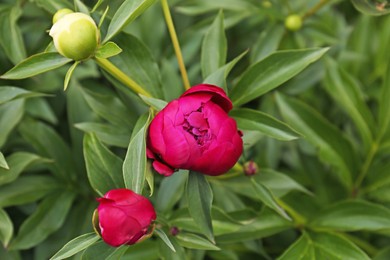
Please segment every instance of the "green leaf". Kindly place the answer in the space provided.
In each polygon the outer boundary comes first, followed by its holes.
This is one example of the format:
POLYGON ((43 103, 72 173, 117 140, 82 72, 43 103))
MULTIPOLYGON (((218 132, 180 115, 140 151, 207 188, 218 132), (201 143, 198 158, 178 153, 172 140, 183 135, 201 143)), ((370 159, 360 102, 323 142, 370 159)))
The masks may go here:
POLYGON ((122 169, 123 173, 123 177, 125 184, 126 188, 130 189, 139 194, 142 194, 143 189, 146 175, 146 164, 147 160, 146 155, 146 133, 151 118, 149 114, 145 114, 139 118, 133 132, 127 151, 125 159, 123 165, 122 169))
POLYGON ((90 183, 94 190, 101 196, 102 196, 107 192, 112 189, 125 187, 121 174, 123 161, 120 158, 111 152, 108 148, 104 146, 94 134, 88 133, 84 135, 84 154, 86 165, 88 177, 90 183))
POLYGON ((34 0, 34 4, 35 3, 41 8, 46 10, 52 14, 53 14, 57 11, 64 8, 68 8, 70 9, 74 8, 73 4, 70 1, 66 0, 58 0, 54 1, 50 0, 34 0))
POLYGON ((103 241, 98 241, 100 242, 95 243, 87 248, 82 255, 81 259, 84 260, 104 259, 105 260, 114 260, 121 259, 121 256, 128 250, 128 246, 124 245, 126 246, 114 247, 110 246, 103 241))
POLYGON ((208 75, 206 79, 204 79, 203 83, 215 85, 222 87, 227 92, 227 88, 226 79, 228 75, 233 68, 237 63, 243 57, 247 54, 248 51, 244 51, 244 52, 225 65, 219 68, 215 71, 209 75, 208 75))
POLYGON ((272 90, 296 75, 312 63, 319 59, 328 49, 326 48, 322 48, 320 49, 305 49, 301 50, 279 51, 274 53, 250 67, 244 74, 232 90, 230 94, 230 98, 235 106, 239 106, 248 102, 272 90))
POLYGON ((283 255, 278 258, 278 260, 301 259, 339 259, 341 260, 370 259, 364 252, 351 242, 339 235, 334 234, 330 233, 311 233, 309 234, 305 232, 300 238, 283 253, 283 255))
MULTIPOLYGON (((6 160, 5 159, 5 158, 2 152, 0 152, 0 168, 6 169, 4 170, 9 170, 9 166, 6 160)), ((0 169, 1 172, 2 169, 0 169)))
POLYGON ((250 56, 252 62, 257 62, 261 60, 269 55, 278 49, 279 44, 285 32, 285 30, 284 26, 283 26, 278 23, 279 24, 268 26, 261 32, 251 51, 250 56))
POLYGON ((63 246, 55 255, 50 258, 50 260, 58 260, 65 259, 81 251, 97 242, 100 238, 95 232, 90 233, 84 234, 73 239, 63 246))
POLYGON ((163 108, 169 103, 165 101, 160 99, 145 96, 141 94, 139 95, 141 98, 141 99, 148 105, 155 109, 157 111, 159 111, 163 109, 163 108))
POLYGON ((373 133, 372 133, 375 122, 369 109, 364 100, 363 95, 355 79, 345 71, 338 66, 336 62, 330 59, 327 59, 327 72, 325 80, 325 85, 329 94, 337 103, 340 106, 346 111, 353 120, 357 127, 363 140, 366 150, 368 150, 373 141, 373 133))
MULTIPOLYGON (((159 68, 150 51, 144 43, 132 35, 126 34, 121 34, 114 39, 119 46, 126 46, 120 54, 115 56, 111 59, 113 63, 142 87, 150 93, 154 98, 162 98, 161 79, 159 68)), ((136 3, 138 1, 131 1, 136 3)))
POLYGON ((50 123, 54 125, 58 125, 58 120, 55 113, 50 105, 49 101, 43 98, 34 98, 32 99, 27 99, 26 102, 25 106, 25 110, 28 114, 34 118, 39 119, 41 119, 50 123))
POLYGON ((98 58, 106 59, 113 56, 117 55, 122 52, 122 50, 116 43, 112 42, 108 42, 101 46, 100 46, 98 50, 96 51, 95 56, 98 58))
POLYGON ((369 230, 369 231, 390 230, 390 209, 380 205, 365 201, 343 201, 329 207, 322 211, 319 216, 312 221, 311 225, 315 227, 340 230, 346 231, 369 230))
POLYGON ((9 245, 8 244, 12 237, 14 228, 13 229, 13 224, 11 220, 6 211, 1 208, 0 209, 0 240, 2 244, 5 248, 9 245))
POLYGON ((75 164, 72 157, 72 153, 69 146, 53 128, 41 122, 28 119, 22 122, 19 127, 19 131, 25 140, 29 142, 37 151, 38 154, 49 159, 53 160, 53 164, 48 164, 47 166, 55 176, 63 180, 69 181, 70 180, 76 180, 77 176, 76 175, 75 164), (34 132, 30 130, 34 128, 34 132))
POLYGON ((110 145, 117 146, 123 148, 127 148, 130 140, 130 133, 131 135, 130 129, 123 128, 119 128, 111 124, 102 123, 88 122, 81 123, 75 124, 75 127, 87 133, 91 133, 95 134, 98 138, 100 140, 104 143, 110 145))
POLYGON ((227 42, 224 30, 224 18, 222 10, 221 10, 209 28, 204 37, 202 45, 201 60, 201 65, 203 78, 205 78, 209 75, 214 72, 225 64, 226 60, 227 50, 227 42))
POLYGON ((79 61, 75 61, 73 65, 69 68, 65 76, 64 83, 64 90, 65 92, 67 88, 73 73, 75 69, 79 63, 79 61))
MULTIPOLYGON (((287 220, 279 215, 273 211, 269 210, 265 210, 254 219, 252 219, 244 224, 237 230, 229 234, 224 234, 217 237, 217 243, 235 243, 240 242, 267 237, 276 234, 293 227, 293 223, 287 220)), ((238 217, 243 213, 238 212, 238 217)))
POLYGON ((176 252, 176 250, 174 246, 172 244, 168 237, 162 229, 156 228, 154 231, 161 240, 174 252, 176 252))
POLYGON ((267 187, 261 183, 256 181, 254 178, 250 178, 258 198, 262 202, 268 207, 270 208, 279 214, 279 215, 288 220, 291 221, 291 219, 283 209, 281 206, 279 206, 276 200, 273 195, 267 187))
POLYGON ((265 113, 247 108, 240 108, 231 111, 230 114, 236 121, 239 129, 244 130, 250 130, 257 131, 261 133, 279 140, 286 141, 297 139, 300 135, 296 131, 286 124, 269 115, 265 113))
POLYGON ((27 249, 35 246, 44 240, 51 234, 59 229, 63 224, 70 208, 75 197, 76 194, 66 191, 59 194, 54 194, 45 198, 31 216, 26 219, 21 226, 17 236, 15 238, 10 245, 10 249, 14 250, 23 249, 27 249))
POLYGON ((103 41, 105 43, 118 33, 127 25, 133 21, 155 2, 155 0, 125 0, 116 12, 111 21, 108 28, 107 33, 103 41))
POLYGON ((26 176, 21 176, 11 183, 1 186, 0 193, 0 207, 6 207, 10 206, 21 205, 33 202, 47 195, 47 194, 56 190, 59 188, 59 183, 53 177, 45 176, 39 176, 30 175, 26 176))
POLYGON ((49 71, 60 67, 70 62, 71 60, 55 52, 44 52, 46 53, 41 53, 33 55, 22 61, 10 70, 4 74, 0 76, 0 78, 5 79, 22 79, 27 78, 49 71))
POLYGON ((220 250, 220 248, 216 246, 208 240, 202 237, 195 234, 183 232, 180 232, 176 237, 178 241, 179 244, 184 247, 192 249, 207 250, 220 250))
POLYGON ((388 102, 390 99, 390 65, 388 65, 387 68, 387 73, 385 74, 385 78, 381 87, 381 91, 379 101, 379 137, 382 138, 386 133, 390 131, 390 102, 388 102))
POLYGON ((4 104, 0 105, 0 123, 1 127, 0 136, 0 148, 5 143, 8 137, 8 136, 13 130, 22 118, 24 113, 24 105, 25 103, 23 99, 19 99, 17 100, 11 101, 4 104))
POLYGON ((160 186, 157 193, 157 202, 155 206, 158 211, 165 212, 169 212, 180 199, 182 198, 186 181, 188 177, 188 170, 180 170, 176 172, 168 178, 164 178, 161 182, 160 186))
POLYGON ((390 13, 390 9, 386 1, 380 1, 382 0, 371 2, 373 1, 365 0, 351 0, 351 1, 356 9, 365 14, 370 15, 376 16, 383 15, 390 13), (383 2, 384 5, 384 8, 379 8, 378 5, 381 3, 379 2, 383 2), (385 9, 386 6, 388 7, 386 8, 385 9))
POLYGON ((0 105, 7 102, 18 99, 23 98, 36 97, 41 96, 45 96, 46 94, 28 91, 21 88, 10 86, 1 86, 0 89, 0 105))
POLYGON ((211 212, 211 207, 213 198, 213 194, 211 188, 204 175, 200 173, 196 172, 190 172, 189 175, 186 186, 186 193, 188 204, 188 209, 191 216, 198 225, 202 233, 204 233, 210 241, 214 242, 214 238, 212 225, 211 212))
POLYGON ((82 93, 85 99, 92 110, 98 115, 109 122, 110 122, 118 128, 124 128, 131 129, 134 123, 129 115, 133 114, 114 93, 110 91, 104 94, 95 92, 87 89, 82 89, 82 93), (112 113, 113 110, 116 113, 112 113))
POLYGON ((17 23, 17 21, 21 15, 22 11, 21 7, 17 4, 1 10, 0 15, 0 24, 2 24, 3 28, 7 28, 7 30, 0 30, 0 44, 3 48, 7 57, 11 60, 13 64, 16 64, 22 60, 26 57, 26 51, 23 40, 22 33, 17 23))
POLYGON ((356 172, 357 166, 359 161, 355 156, 353 147, 338 129, 324 118, 323 116, 307 105, 297 100, 286 97, 279 94, 276 97, 277 103, 283 116, 291 126, 302 134, 311 144, 319 149, 319 155, 321 159, 327 163, 336 167, 339 179, 346 187, 352 187, 352 172, 356 172))
POLYGON ((13 181, 28 167, 32 164, 40 161, 44 161, 44 159, 34 154, 23 152, 17 152, 7 157, 7 160, 9 168, 10 169, 0 169, 0 185, 1 185, 12 182, 13 181))

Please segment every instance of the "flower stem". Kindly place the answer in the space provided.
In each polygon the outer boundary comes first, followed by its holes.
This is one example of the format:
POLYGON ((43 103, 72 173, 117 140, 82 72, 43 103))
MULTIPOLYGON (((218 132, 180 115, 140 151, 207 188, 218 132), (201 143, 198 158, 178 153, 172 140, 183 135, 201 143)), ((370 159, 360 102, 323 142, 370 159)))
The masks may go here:
POLYGON ((161 0, 162 7, 164 15, 165 20, 167 25, 175 52, 178 62, 179 67, 181 74, 185 90, 187 90, 190 88, 190 84, 185 66, 180 46, 176 32, 171 15, 169 7, 167 0, 161 0))
POLYGON ((371 148, 362 167, 362 169, 355 183, 354 187, 354 191, 357 191, 359 188, 362 182, 366 176, 371 165, 373 159, 375 155, 378 150, 378 146, 377 142, 373 142, 375 143, 372 143, 371 148))
POLYGON ((317 11, 327 4, 330 0, 320 0, 320 2, 318 3, 312 8, 306 12, 303 16, 304 19, 315 14, 317 11))
POLYGON ((143 88, 137 83, 108 60, 106 59, 98 58, 96 57, 94 58, 97 64, 106 71, 119 81, 124 84, 137 94, 141 94, 148 97, 152 97, 152 95, 143 88))

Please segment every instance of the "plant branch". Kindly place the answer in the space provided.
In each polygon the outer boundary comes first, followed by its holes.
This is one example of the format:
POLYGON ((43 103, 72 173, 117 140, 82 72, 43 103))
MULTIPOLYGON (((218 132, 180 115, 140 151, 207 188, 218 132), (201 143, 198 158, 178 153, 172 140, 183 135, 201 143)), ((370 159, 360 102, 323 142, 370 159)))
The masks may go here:
POLYGON ((295 225, 300 228, 304 226, 305 225, 307 221, 306 218, 297 212, 292 208, 281 200, 282 199, 276 198, 276 200, 279 206, 283 208, 291 217, 294 221, 295 225))
POLYGON ((161 0, 162 7, 164 15, 165 20, 167 25, 175 52, 178 62, 179 67, 181 74, 185 90, 187 90, 190 88, 190 84, 185 66, 180 46, 176 32, 171 15, 169 7, 167 0, 161 0))
POLYGON ((94 58, 97 64, 106 71, 119 81, 124 84, 137 94, 141 94, 148 97, 152 97, 152 95, 148 92, 132 79, 113 64, 109 61, 110 60, 94 57, 96 58, 94 58))
POLYGON ((312 8, 305 13, 302 18, 304 19, 308 17, 313 15, 324 6, 329 2, 331 1, 329 0, 320 0, 320 2, 318 3, 312 8))

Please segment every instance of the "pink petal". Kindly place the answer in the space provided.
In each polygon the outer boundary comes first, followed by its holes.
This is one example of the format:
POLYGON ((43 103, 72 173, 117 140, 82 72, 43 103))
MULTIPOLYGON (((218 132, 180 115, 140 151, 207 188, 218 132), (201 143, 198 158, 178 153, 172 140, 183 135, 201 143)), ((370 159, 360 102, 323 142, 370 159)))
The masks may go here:
POLYGON ((153 167, 158 173, 167 177, 173 174, 174 173, 174 169, 173 169, 169 166, 159 161, 155 160, 152 164, 153 167))
POLYGON ((104 198, 115 202, 116 205, 130 205, 135 203, 145 198, 129 189, 113 189, 115 190, 111 190, 104 195, 104 198))
POLYGON ((141 230, 141 226, 135 219, 128 216, 120 209, 107 205, 99 205, 98 210, 99 220, 99 224, 103 240, 108 244, 115 247, 125 244, 129 241, 141 230))
POLYGON ((227 96, 223 89, 217 86, 208 84, 200 84, 190 88, 190 89, 183 93, 181 97, 193 95, 197 95, 201 93, 207 93, 212 95, 212 101, 219 105, 224 110, 227 112, 231 110, 233 106, 231 101, 227 96))
POLYGON ((205 118, 204 117, 203 113, 199 112, 192 112, 188 117, 187 119, 191 126, 196 127, 194 128, 198 128, 202 130, 203 130, 208 128, 208 124, 205 118))

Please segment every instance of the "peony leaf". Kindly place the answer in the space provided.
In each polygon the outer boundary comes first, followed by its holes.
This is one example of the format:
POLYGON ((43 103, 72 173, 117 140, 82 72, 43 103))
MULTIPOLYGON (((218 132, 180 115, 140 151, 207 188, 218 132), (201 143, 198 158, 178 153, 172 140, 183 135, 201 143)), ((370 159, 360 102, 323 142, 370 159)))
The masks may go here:
POLYGON ((4 74, 0 76, 0 78, 5 79, 22 79, 27 78, 49 71, 60 67, 72 61, 71 59, 64 57, 58 53, 54 52, 45 52, 43 53, 36 54, 22 61, 10 70, 4 74))
POLYGON ((25 112, 25 100, 23 99, 16 99, 18 100, 11 101, 4 104, 0 105, 0 123, 1 127, 0 136, 0 148, 5 143, 8 137, 12 132, 12 131, 20 121, 22 118, 25 112))
POLYGON ((6 170, 10 169, 9 168, 9 166, 2 152, 0 152, 0 168, 2 168, 6 170))
POLYGON ((366 255, 367 254, 351 242, 343 237, 339 235, 330 233, 308 233, 304 232, 302 236, 283 253, 277 260, 302 259, 351 259, 349 260, 358 259, 366 260, 371 259, 366 255))
POLYGON ((220 248, 216 246, 212 243, 206 239, 198 235, 190 233, 184 232, 180 232, 176 237, 179 244, 182 246, 186 248, 204 250, 220 250, 220 248))
POLYGON ((31 215, 23 222, 15 239, 11 242, 9 247, 11 250, 26 249, 36 246, 44 240, 51 234, 59 229, 62 225, 71 207, 73 201, 75 197, 75 193, 67 191, 62 191, 62 192, 48 196, 42 201, 32 215, 31 215))
POLYGON ((0 169, 0 185, 1 185, 12 182, 13 181, 28 167, 32 164, 38 162, 42 161, 46 161, 51 162, 48 160, 31 153, 21 152, 17 152, 7 157, 8 169, 0 169))
POLYGON ((112 247, 107 244, 103 241, 98 241, 92 245, 87 248, 83 253, 81 259, 95 259, 114 260, 121 259, 121 256, 128 250, 128 246, 112 247))
POLYGON ((108 42, 103 45, 99 47, 95 55, 98 58, 106 59, 113 56, 117 55, 122 52, 122 50, 116 43, 112 42, 108 42))
POLYGON ((319 155, 322 160, 329 164, 337 167, 338 175, 341 182, 347 187, 352 187, 352 173, 357 171, 358 164, 359 160, 358 160, 351 144, 334 125, 328 121, 319 113, 307 105, 297 100, 278 94, 276 97, 277 103, 281 111, 283 118, 293 127, 303 135, 311 144, 319 149, 319 155))
POLYGON ((65 92, 67 88, 73 73, 75 69, 79 63, 79 61, 75 61, 73 65, 69 68, 65 76, 64 83, 64 90, 65 92))
POLYGON ((201 60, 201 65, 203 78, 205 78, 211 74, 224 65, 226 61, 227 49, 227 42, 224 30, 224 18, 223 13, 224 12, 220 11, 214 21, 209 28, 204 37, 202 45, 201 60))
POLYGON ((159 99, 145 96, 141 94, 140 95, 141 99, 148 105, 152 107, 157 111, 159 111, 163 109, 168 103, 166 101, 159 99))
POLYGON ((127 25, 133 21, 147 9, 156 1, 154 0, 125 0, 116 12, 111 21, 108 28, 107 33, 102 43, 105 43, 118 33, 127 25))
POLYGON ((169 212, 174 206, 183 196, 184 188, 188 178, 188 170, 180 170, 176 172, 168 178, 164 178, 161 182, 157 195, 157 200, 156 207, 158 211, 165 212, 169 212))
POLYGON ((123 163, 121 159, 110 151, 107 147, 105 147, 95 135, 88 132, 84 137, 84 154, 86 165, 88 178, 91 185, 98 194, 102 196, 107 192, 112 189, 119 188, 124 188, 124 183, 122 177, 119 173, 121 172, 121 167, 123 163))
POLYGON ((124 180, 126 188, 130 189, 139 194, 142 194, 143 189, 146 176, 146 166, 147 162, 146 153, 146 132, 151 119, 151 114, 144 114, 144 115, 140 117, 135 126, 133 132, 127 151, 125 159, 122 167, 123 175, 124 180))
POLYGON ((271 192, 266 186, 259 182, 256 182, 256 179, 252 178, 251 177, 251 181, 258 198, 268 207, 272 209, 279 214, 279 215, 288 220, 291 221, 291 219, 283 209, 281 206, 279 206, 276 200, 271 192))
POLYGON ((390 209, 380 205, 365 201, 343 201, 329 207, 322 211, 310 224, 311 226, 321 228, 349 231, 367 230, 371 231, 390 230, 390 209))
POLYGON ((45 96, 46 94, 41 93, 33 92, 20 88, 12 86, 1 86, 0 91, 0 105, 13 100, 23 98, 36 97, 41 96, 45 96))
POLYGON ((299 138, 300 134, 286 124, 267 114, 254 110, 247 108, 241 108, 230 111, 230 115, 237 121, 238 128, 242 130, 250 130, 257 131, 261 133, 276 139, 284 141, 288 141, 293 140, 299 138))
POLYGON ((199 227, 202 233, 205 234, 208 239, 214 243, 214 238, 212 225, 211 214, 211 207, 213 198, 213 194, 211 188, 204 175, 200 173, 196 172, 190 172, 189 175, 186 186, 186 193, 188 205, 189 212, 194 221, 199 227))
POLYGON ((241 78, 231 91, 229 96, 235 106, 240 106, 272 90, 296 75, 312 63, 319 59, 329 48, 316 48, 314 49, 293 50, 287 51, 277 51, 260 61, 251 66, 242 76, 241 78))
POLYGON ((0 241, 5 248, 7 248, 9 242, 13 234, 13 230, 14 230, 12 221, 11 220, 6 211, 1 208, 0 209, 0 241))
POLYGON ((156 228, 154 231, 161 240, 174 252, 176 252, 176 249, 175 248, 171 242, 168 237, 162 229, 156 228))
POLYGON ((97 242, 100 238, 96 233, 92 232, 90 233, 84 234, 73 239, 63 246, 55 255, 50 258, 50 260, 58 260, 65 259, 83 250, 97 242))

